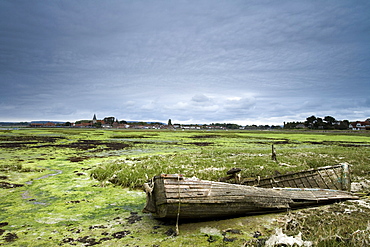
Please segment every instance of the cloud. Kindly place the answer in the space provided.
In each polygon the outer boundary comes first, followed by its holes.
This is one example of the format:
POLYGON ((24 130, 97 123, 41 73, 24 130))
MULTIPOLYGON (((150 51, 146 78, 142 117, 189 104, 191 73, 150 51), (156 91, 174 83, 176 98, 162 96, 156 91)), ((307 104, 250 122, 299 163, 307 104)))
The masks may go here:
POLYGON ((210 98, 206 96, 203 94, 197 94, 193 96, 191 100, 196 103, 205 103, 210 102, 210 98))
POLYGON ((289 1, 201 1, 191 4, 186 1, 167 2, 159 1, 118 1, 100 2, 78 1, 46 2, 32 1, 0 1, 0 119, 65 119, 70 121, 87 118, 96 113, 103 116, 113 115, 119 119, 134 120, 158 120, 166 122, 169 118, 179 121, 212 122, 265 123, 280 124, 287 119, 298 121, 307 114, 316 115, 327 114, 339 118, 367 118, 370 114, 368 110, 368 93, 370 74, 370 38, 369 1, 359 1, 355 4, 341 1, 333 3, 328 1, 315 2, 289 1))

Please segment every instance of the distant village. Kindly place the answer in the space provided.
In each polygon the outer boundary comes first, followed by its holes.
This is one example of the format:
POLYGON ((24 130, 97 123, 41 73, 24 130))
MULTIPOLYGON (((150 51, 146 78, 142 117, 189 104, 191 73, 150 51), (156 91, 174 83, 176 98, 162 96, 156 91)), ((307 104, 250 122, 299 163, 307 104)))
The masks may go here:
MULTIPOLYGON (((46 122, 37 121, 29 123, 29 127, 37 128, 42 127, 61 127, 84 128, 89 128, 122 129, 191 129, 195 130, 206 129, 216 129, 220 130, 233 129, 238 129, 242 126, 235 124, 209 124, 211 125, 203 124, 173 124, 170 118, 167 123, 155 122, 131 121, 119 120, 114 117, 106 117, 103 119, 98 119, 95 113, 91 120, 80 120, 73 123, 70 122, 62 123, 48 121, 46 122)), ((279 125, 275 127, 280 127, 279 125)))
POLYGON ((185 130, 226 130, 230 129, 249 130, 287 129, 323 129, 346 130, 370 130, 370 118, 363 121, 358 121, 350 122, 347 120, 337 120, 333 117, 329 116, 322 118, 313 116, 306 118, 306 121, 302 122, 286 122, 282 125, 248 125, 244 126, 236 124, 228 123, 196 124, 173 124, 170 118, 167 123, 155 122, 131 121, 119 120, 114 117, 106 117, 103 119, 98 119, 94 113, 92 120, 81 120, 74 122, 37 121, 13 123, 5 122, 0 122, 0 127, 8 126, 13 127, 50 128, 50 127, 79 128, 93 128, 116 129, 170 129, 174 130, 178 129, 185 130))

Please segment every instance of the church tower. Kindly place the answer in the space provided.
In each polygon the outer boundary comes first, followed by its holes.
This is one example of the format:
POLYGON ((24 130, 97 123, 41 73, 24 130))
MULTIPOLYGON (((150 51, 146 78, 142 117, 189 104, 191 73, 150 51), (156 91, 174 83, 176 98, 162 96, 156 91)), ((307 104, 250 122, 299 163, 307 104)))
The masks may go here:
POLYGON ((97 121, 96 115, 94 114, 92 122, 93 122, 94 125, 97 121))

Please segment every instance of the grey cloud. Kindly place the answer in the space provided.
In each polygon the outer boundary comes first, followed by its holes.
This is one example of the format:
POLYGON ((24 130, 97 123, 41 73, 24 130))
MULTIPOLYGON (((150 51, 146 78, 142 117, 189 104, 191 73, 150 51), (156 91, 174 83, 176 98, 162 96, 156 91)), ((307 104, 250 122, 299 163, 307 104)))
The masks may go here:
POLYGON ((197 95, 193 96, 191 100, 197 103, 208 102, 210 101, 210 98, 209 98, 203 94, 195 94, 197 95))
POLYGON ((370 35, 368 31, 370 27, 370 2, 358 0, 355 4, 344 1, 243 1, 200 1, 190 4, 186 1, 167 2, 163 1, 72 1, 47 2, 35 0, 31 1, 0 1, 0 113, 3 119, 58 118, 78 119, 97 113, 101 115, 114 115, 120 119, 154 119, 165 121, 169 118, 181 121, 194 121, 199 122, 224 121, 281 123, 285 118, 298 120, 307 114, 326 114, 343 116, 346 111, 347 118, 368 117, 367 89, 370 76, 370 35), (341 104, 354 99, 364 99, 361 104, 341 104))

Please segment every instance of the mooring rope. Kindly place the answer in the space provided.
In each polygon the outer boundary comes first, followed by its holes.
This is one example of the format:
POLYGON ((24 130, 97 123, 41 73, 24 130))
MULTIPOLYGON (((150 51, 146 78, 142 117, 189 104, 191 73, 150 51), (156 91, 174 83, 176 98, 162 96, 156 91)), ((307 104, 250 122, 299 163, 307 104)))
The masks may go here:
POLYGON ((152 194, 154 187, 154 178, 153 178, 149 181, 147 182, 149 183, 144 183, 143 187, 144 187, 145 192, 150 196, 152 196, 152 194))
POLYGON ((178 182, 178 189, 179 197, 178 210, 177 214, 176 227, 176 236, 180 235, 179 234, 179 217, 180 213, 181 199, 180 181, 180 176, 181 175, 177 174, 178 182))

